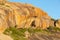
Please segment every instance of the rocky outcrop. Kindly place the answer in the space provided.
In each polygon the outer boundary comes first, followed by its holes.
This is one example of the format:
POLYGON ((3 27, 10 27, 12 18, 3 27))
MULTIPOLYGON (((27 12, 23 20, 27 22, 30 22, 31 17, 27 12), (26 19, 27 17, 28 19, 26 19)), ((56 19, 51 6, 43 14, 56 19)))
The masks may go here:
POLYGON ((0 0, 0 38, 1 40, 13 40, 15 38, 15 40, 21 40, 21 39, 25 38, 24 40, 27 38, 28 40, 60 40, 60 29, 59 28, 60 28, 60 20, 55 20, 53 19, 50 16, 48 16, 48 14, 39 8, 35 7, 29 4, 22 4, 22 3, 17 3, 17 2, 9 2, 5 0, 0 0), (26 28, 25 30, 24 29, 22 30, 22 29, 19 29, 19 28, 26 28), (21 35, 24 35, 21 37, 21 35), (10 27, 11 29, 8 28, 10 27), (58 27, 57 29, 56 27, 58 27), (17 30, 16 28, 18 28, 17 30), (42 30, 43 28, 44 30, 42 30), (9 35, 8 37, 7 35, 9 35), (21 32, 21 35, 20 35, 21 32), (6 32, 6 31, 8 31, 6 32), (26 31, 24 32, 24 31, 26 31), (32 32, 30 33, 30 32, 32 32), (3 34, 3 33, 5 33, 3 34), (6 35, 6 34, 8 34, 6 35), (13 37, 11 38, 11 37, 13 37), (27 28, 28 28, 28 29, 27 28), (31 28, 31 29, 30 28, 31 28), (34 28, 34 29, 33 28, 34 28), (36 28, 37 28, 37 29, 36 28), (7 29, 7 30, 6 29, 7 29), (36 29, 36 30, 35 29, 36 29), (40 30, 41 29, 41 30, 40 30), (6 31, 5 31, 6 30, 6 31), (56 31, 56 32, 55 31, 56 31), (23 36, 24 36, 24 37, 23 36), (22 37, 23 37, 23 38, 22 37), (13 38, 13 39, 12 39, 13 38))
POLYGON ((56 22, 56 27, 60 28, 60 20, 59 18, 56 22))
POLYGON ((53 27, 55 26, 55 19, 51 18, 50 22, 50 26, 53 27))
POLYGON ((51 27, 55 27, 60 28, 60 19, 58 19, 56 20, 51 18, 50 25, 51 27))
POLYGON ((41 29, 39 28, 46 29, 48 27, 49 27, 51 17, 50 19, 50 15, 49 17, 48 14, 40 9, 40 8, 35 7, 29 4, 25 4, 12 2, 5 1, 1 1, 0 4, 0 30, 3 30, 4 28, 4 30, 9 27, 13 27, 14 26, 18 28, 30 28, 28 27, 37 28, 41 29))

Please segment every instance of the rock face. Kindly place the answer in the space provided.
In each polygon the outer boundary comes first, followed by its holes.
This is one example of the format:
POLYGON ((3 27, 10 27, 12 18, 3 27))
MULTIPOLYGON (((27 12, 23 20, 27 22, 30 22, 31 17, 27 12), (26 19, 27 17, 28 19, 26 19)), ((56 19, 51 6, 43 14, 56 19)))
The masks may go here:
POLYGON ((52 17, 50 21, 50 26, 53 27, 55 26, 55 21, 52 17))
POLYGON ((59 18, 56 22, 56 27, 60 28, 60 20, 59 18))
MULTIPOLYGON (((28 27, 37 28, 41 29, 39 28, 46 29, 48 27, 49 27, 51 17, 50 19, 50 15, 49 17, 48 14, 40 9, 41 8, 37 8, 29 4, 24 4, 12 2, 3 1, 5 2, 1 1, 0 4, 0 30, 4 30, 9 27, 17 26, 15 27, 20 28, 30 28, 28 27)), ((3 32, 4 31, 2 31, 2 32, 3 32)))
POLYGON ((56 19, 51 19, 50 21, 50 25, 51 27, 55 27, 60 28, 60 19, 54 20, 56 19))

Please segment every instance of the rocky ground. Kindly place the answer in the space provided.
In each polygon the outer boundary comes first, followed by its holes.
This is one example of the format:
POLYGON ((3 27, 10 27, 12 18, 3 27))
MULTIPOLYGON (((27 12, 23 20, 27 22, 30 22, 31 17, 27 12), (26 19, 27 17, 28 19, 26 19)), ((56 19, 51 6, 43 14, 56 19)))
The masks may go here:
POLYGON ((9 36, 4 34, 0 34, 0 40, 14 40, 9 36))
POLYGON ((60 40, 60 32, 58 32, 53 34, 49 34, 41 33, 43 34, 39 33, 36 33, 31 36, 30 38, 29 36, 29 40, 60 40))

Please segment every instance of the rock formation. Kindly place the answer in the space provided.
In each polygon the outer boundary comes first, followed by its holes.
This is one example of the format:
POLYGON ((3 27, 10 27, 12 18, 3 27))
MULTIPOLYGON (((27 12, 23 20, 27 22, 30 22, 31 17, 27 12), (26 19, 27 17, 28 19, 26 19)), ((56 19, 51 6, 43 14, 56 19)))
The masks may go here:
POLYGON ((29 4, 24 4, 15 2, 11 2, 3 1, 4 0, 0 1, 0 30, 4 30, 9 27, 13 27, 16 26, 18 28, 31 28, 29 27, 36 28, 40 28, 38 29, 42 28, 40 29, 47 29, 45 28, 49 27, 51 18, 50 19, 50 15, 49 17, 48 14, 40 9, 40 8, 35 7, 29 4), (1 3, 2 3, 2 4, 1 5, 1 3))
POLYGON ((56 27, 60 28, 60 20, 59 18, 56 22, 56 27))
POLYGON ((50 25, 51 27, 55 27, 60 28, 60 19, 58 19, 56 20, 51 18, 50 25))
MULTIPOLYGON (((40 8, 35 7, 29 4, 22 4, 22 3, 17 3, 17 2, 8 2, 7 0, 0 0, 0 38, 1 40, 13 40, 14 39, 15 36, 18 38, 17 40, 19 39, 20 40, 19 38, 21 37, 20 33, 22 33, 22 32, 20 32, 21 30, 19 30, 19 28, 26 28, 25 30, 23 29, 23 31, 25 31, 25 36, 24 37, 28 38, 29 40, 60 40, 60 31, 57 31, 57 29, 53 29, 52 31, 50 27, 50 30, 48 30, 51 25, 51 27, 57 27, 60 28, 60 20, 55 20, 51 18, 47 13, 42 10, 40 8), (34 29, 31 30, 31 29, 28 31, 29 30, 25 31, 27 28, 34 28, 34 29), (11 28, 12 27, 12 29, 9 29, 8 32, 6 32, 7 31, 6 29, 11 28), (31 33, 31 36, 29 31, 33 31, 34 33, 31 33), (7 35, 3 34, 3 32, 6 32, 7 33, 7 35), (46 29, 46 30, 43 30, 43 33, 42 30, 39 30, 39 29, 46 29), (37 30, 40 31, 35 33, 35 31, 37 31, 37 30), (13 36, 13 37, 9 37, 9 36, 13 36), (18 29, 16 29, 17 27, 18 29), (36 30, 35 28, 37 28, 36 30), (57 32, 55 32, 56 30, 57 32), (7 35, 9 35, 8 37, 7 35), (13 35, 13 34, 15 34, 13 35), (12 39, 12 38, 14 38, 12 39), (14 28, 13 28, 14 27, 14 28), (16 27, 16 28, 15 27, 16 27), (15 28, 15 29, 14 28, 15 28), (34 30, 35 29, 35 30, 34 30), (5 31, 6 30, 6 31, 5 31), (15 35, 16 34, 16 35, 15 35)), ((58 30, 60 30, 59 28, 58 30)), ((23 34, 24 35, 24 34, 23 34)))

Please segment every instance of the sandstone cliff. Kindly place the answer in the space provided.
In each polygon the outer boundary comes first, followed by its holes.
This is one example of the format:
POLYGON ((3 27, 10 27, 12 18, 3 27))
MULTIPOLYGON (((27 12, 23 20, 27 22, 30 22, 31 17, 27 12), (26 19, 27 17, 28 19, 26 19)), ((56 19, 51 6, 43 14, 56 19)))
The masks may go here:
POLYGON ((4 29, 5 31, 5 28, 10 27, 16 26, 18 28, 29 28, 30 27, 35 28, 39 28, 40 30, 40 28, 44 29, 48 27, 49 27, 51 17, 50 19, 50 15, 49 17, 48 14, 40 9, 40 8, 35 7, 29 4, 25 4, 14 2, 9 2, 5 0, 6 1, 0 1, 0 30, 4 29))
POLYGON ((10 2, 6 0, 0 0, 0 39, 3 40, 9 40, 7 39, 12 40, 60 40, 60 28, 59 30, 60 26, 60 20, 56 20, 51 18, 48 14, 39 8, 33 6, 29 4, 26 4, 14 2, 10 2), (10 36, 7 36, 8 35, 10 36))

